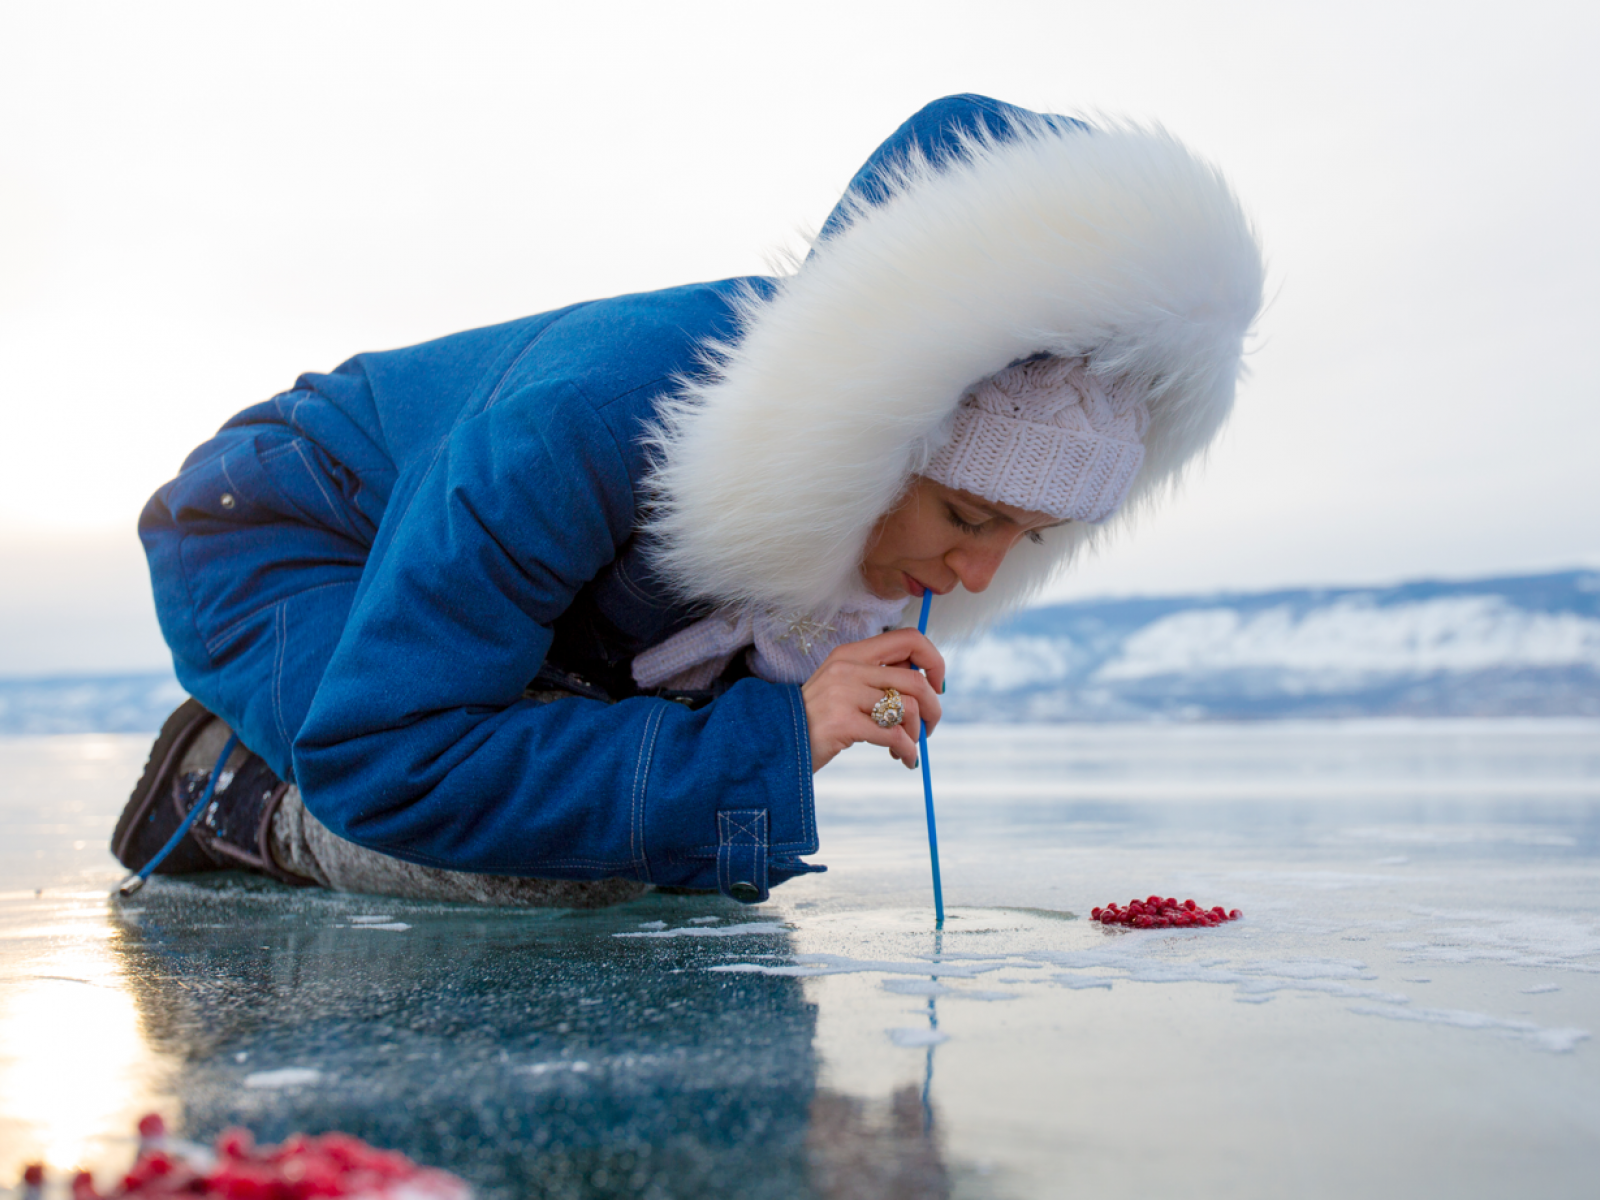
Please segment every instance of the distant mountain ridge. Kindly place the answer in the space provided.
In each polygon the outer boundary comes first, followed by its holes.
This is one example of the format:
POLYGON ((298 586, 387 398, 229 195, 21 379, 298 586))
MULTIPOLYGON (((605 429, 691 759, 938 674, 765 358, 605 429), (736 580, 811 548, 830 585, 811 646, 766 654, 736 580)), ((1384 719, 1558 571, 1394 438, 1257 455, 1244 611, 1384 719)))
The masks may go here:
MULTIPOLYGON (((1083 601, 1027 610, 974 643, 951 649, 945 711, 952 720, 1113 721, 1415 716, 1600 716, 1600 571, 1579 571, 1456 582, 1422 581, 1385 588, 1333 588, 1083 601)), ((169 672, 111 676, 0 680, 0 734, 154 731, 184 694, 169 672)))
POLYGON ((1600 572, 1584 570, 1459 582, 1421 581, 1385 588, 1330 588, 1078 602, 1028 610, 976 642, 952 650, 946 711, 953 719, 1100 720, 1393 716, 1600 716, 1600 572))

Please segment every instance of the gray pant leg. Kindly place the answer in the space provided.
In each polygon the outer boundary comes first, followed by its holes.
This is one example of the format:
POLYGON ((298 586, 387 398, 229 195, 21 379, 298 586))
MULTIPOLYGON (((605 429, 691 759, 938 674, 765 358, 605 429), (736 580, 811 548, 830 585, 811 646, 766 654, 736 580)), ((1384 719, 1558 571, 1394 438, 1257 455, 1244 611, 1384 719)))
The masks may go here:
POLYGON ((552 880, 451 871, 414 864, 357 845, 335 835, 303 807, 298 787, 291 787, 272 820, 271 850, 279 866, 335 891, 415 899, 505 906, 597 908, 633 899, 647 891, 647 884, 622 878, 592 881, 552 880))

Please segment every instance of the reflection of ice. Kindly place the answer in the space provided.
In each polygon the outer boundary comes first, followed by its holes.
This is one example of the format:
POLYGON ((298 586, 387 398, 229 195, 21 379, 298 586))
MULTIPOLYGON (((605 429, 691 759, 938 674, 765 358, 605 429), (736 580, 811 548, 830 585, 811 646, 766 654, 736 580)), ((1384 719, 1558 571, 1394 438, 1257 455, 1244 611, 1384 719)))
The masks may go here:
POLYGON ((0 1131, 7 1131, 0 1154, 0 1178, 13 1178, 24 1160, 41 1159, 60 1170, 83 1164, 125 1166, 120 1146, 105 1160, 107 1135, 129 1131, 142 1113, 157 1106, 154 1087, 161 1060, 143 1041, 135 1005, 125 989, 121 971, 109 947, 102 903, 49 914, 48 936, 11 935, 28 939, 23 954, 11 960, 20 968, 0 997, 0 1131))

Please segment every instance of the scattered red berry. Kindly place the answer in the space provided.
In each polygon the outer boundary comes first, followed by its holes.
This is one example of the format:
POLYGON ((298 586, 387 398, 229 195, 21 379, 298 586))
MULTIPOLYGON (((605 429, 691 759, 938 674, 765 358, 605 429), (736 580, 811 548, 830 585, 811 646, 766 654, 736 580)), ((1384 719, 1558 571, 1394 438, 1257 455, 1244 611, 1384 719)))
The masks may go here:
POLYGON ((1192 899, 1186 899, 1180 903, 1174 898, 1153 895, 1143 900, 1135 898, 1124 908, 1114 903, 1091 909, 1091 918, 1103 924, 1142 928, 1186 928, 1211 927, 1242 916, 1240 909, 1226 910, 1220 906, 1204 910, 1192 899))
POLYGON ((35 1163, 25 1166, 23 1181, 25 1185, 33 1187, 43 1186, 44 1178, 44 1168, 42 1164, 35 1163))
MULTIPOLYGON (((445 1172, 419 1167, 401 1153, 375 1149, 353 1136, 336 1132, 317 1136, 293 1135, 280 1145, 257 1147, 248 1131, 230 1128, 216 1139, 216 1163, 204 1171, 176 1152, 147 1144, 166 1133, 161 1117, 150 1113, 139 1125, 144 1143, 135 1164, 108 1199, 96 1190, 89 1172, 79 1172, 72 1182, 72 1200, 161 1200, 165 1198, 207 1196, 238 1200, 312 1200, 319 1197, 347 1197, 374 1200, 464 1200, 471 1194, 463 1181, 445 1172)), ((43 1166, 30 1166, 24 1181, 36 1187, 43 1183, 43 1166)))

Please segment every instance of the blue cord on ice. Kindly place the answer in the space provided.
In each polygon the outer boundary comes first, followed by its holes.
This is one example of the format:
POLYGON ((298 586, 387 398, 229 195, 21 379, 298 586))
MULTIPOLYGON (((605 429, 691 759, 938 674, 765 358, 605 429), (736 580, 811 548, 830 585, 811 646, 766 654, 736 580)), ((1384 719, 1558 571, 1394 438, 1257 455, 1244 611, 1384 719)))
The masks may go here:
MULTIPOLYGON (((944 917, 936 828, 927 745, 927 731, 925 722, 919 722, 919 751, 925 799, 925 804, 936 916, 936 928, 942 929, 944 917)), ((926 634, 933 592, 924 588, 918 626, 919 633, 926 634)))

